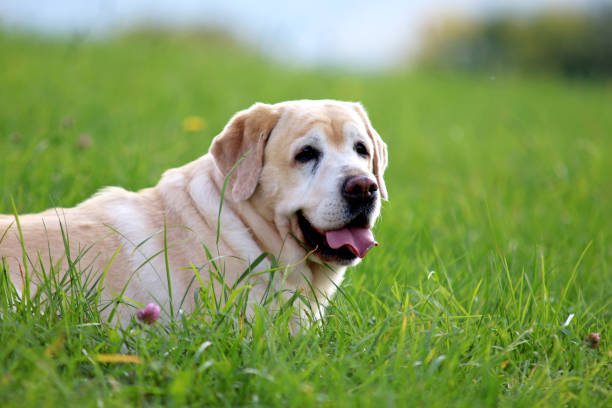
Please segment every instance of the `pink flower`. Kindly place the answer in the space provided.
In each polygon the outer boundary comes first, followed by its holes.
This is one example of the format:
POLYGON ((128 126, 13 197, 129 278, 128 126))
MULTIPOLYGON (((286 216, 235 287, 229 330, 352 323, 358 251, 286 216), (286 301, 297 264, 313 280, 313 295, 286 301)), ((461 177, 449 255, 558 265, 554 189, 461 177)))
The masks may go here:
POLYGON ((599 346, 600 340, 600 333, 596 332, 594 332, 587 335, 584 339, 584 341, 587 342, 589 347, 592 348, 596 348, 599 346))
POLYGON ((147 324, 151 324, 158 320, 161 312, 161 307, 154 303, 149 303, 146 308, 138 311, 137 314, 137 318, 147 324))

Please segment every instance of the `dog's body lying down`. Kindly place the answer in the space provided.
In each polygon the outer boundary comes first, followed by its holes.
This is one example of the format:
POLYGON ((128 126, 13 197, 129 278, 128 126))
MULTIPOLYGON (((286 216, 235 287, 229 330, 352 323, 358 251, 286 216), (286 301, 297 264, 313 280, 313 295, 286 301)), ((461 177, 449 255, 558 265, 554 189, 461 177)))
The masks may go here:
MULTIPOLYGON (((27 255, 24 259, 15 216, 0 215, 0 254, 17 289, 22 290, 26 265, 35 285, 41 268, 48 271, 50 261, 59 262, 61 271, 67 270, 65 235, 70 245, 70 258, 79 260, 79 269, 95 275, 107 270, 102 301, 108 301, 125 290, 124 297, 140 303, 157 302, 167 310, 170 302, 166 272, 164 246, 166 241, 174 308, 185 298, 182 307, 188 311, 193 305, 193 291, 199 286, 192 284, 195 270, 209 263, 203 244, 207 246, 223 268, 226 282, 230 286, 263 251, 275 254, 281 265, 290 266, 282 273, 276 273, 271 288, 290 294, 296 290, 324 305, 340 283, 347 266, 356 264, 375 243, 371 230, 380 210, 380 200, 387 197, 383 174, 387 161, 386 146, 372 127, 360 104, 327 100, 319 101, 303 100, 270 105, 257 104, 235 115, 221 133, 214 139, 208 154, 182 167, 166 171, 157 186, 132 193, 117 187, 106 188, 74 208, 51 209, 38 214, 20 215, 19 220, 27 255), (229 173, 229 181, 221 212, 219 240, 217 245, 217 223, 223 183, 229 173)), ((258 302, 268 286, 271 274, 263 273, 252 277, 249 302, 258 302)), ((133 312, 124 307, 120 312, 121 321, 128 322, 133 312)), ((254 272, 270 268, 266 260, 254 268, 254 272)), ((205 267, 200 276, 209 278, 205 267)), ((306 310, 296 302, 301 314, 306 310)))

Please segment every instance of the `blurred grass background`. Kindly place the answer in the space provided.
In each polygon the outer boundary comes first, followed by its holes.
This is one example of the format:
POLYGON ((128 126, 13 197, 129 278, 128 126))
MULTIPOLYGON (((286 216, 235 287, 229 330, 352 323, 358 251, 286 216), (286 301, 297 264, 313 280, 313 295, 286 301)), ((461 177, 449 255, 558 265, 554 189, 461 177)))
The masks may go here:
MULTIPOLYGON (((390 197, 375 232, 380 244, 360 266, 350 271, 344 288, 359 306, 360 321, 353 328, 331 320, 346 337, 311 337, 281 346, 302 348, 266 362, 245 351, 232 357, 238 366, 250 364, 287 381, 273 389, 266 381, 244 380, 244 390, 234 390, 231 383, 215 382, 232 371, 223 365, 216 380, 210 383, 192 373, 184 376, 199 387, 190 401, 212 388, 225 396, 228 405, 251 403, 254 392, 268 405, 288 403, 337 406, 351 403, 401 405, 410 401, 429 406, 468 405, 606 405, 610 400, 611 244, 612 184, 612 84, 609 80, 579 81, 540 73, 535 75, 466 73, 430 70, 351 74, 336 70, 311 70, 283 67, 215 33, 140 30, 109 40, 49 40, 6 32, 0 34, 0 213, 12 212, 12 198, 19 212, 36 212, 51 206, 73 206, 108 184, 135 190, 156 184, 163 171, 202 156, 233 113, 258 101, 270 103, 299 98, 330 98, 361 101, 389 148, 389 166, 386 176, 390 197), (594 331, 602 332, 602 345, 595 351, 584 346, 581 338, 594 331), (404 331, 407 304, 426 320, 404 331), (465 315, 489 316, 484 321, 449 323, 449 318, 463 309, 465 315), (424 362, 438 362, 423 372, 417 367, 424 362), (577 315, 569 327, 562 326, 569 314, 577 315), (526 345, 507 348, 518 340, 529 338, 526 345), (434 358, 441 352, 447 357, 444 364, 434 358), (470 363, 482 364, 473 374, 470 363)), ((46 371, 13 371, 22 356, 46 346, 46 337, 26 350, 14 343, 2 360, 5 401, 19 402, 21 387, 28 384, 30 403, 47 399, 56 403, 75 403, 91 392, 109 404, 166 401, 164 391, 181 372, 159 369, 166 364, 188 370, 176 352, 167 364, 161 354, 151 353, 153 375, 137 374, 137 380, 120 380, 121 393, 106 386, 97 391, 77 382, 78 378, 92 378, 87 369, 74 368, 69 377, 59 363, 46 371), (47 391, 54 382, 64 383, 62 392, 47 391)), ((341 295, 329 315, 339 314, 346 301, 341 295)), ((110 368, 107 374, 119 373, 120 368, 110 368)), ((209 403, 222 403, 211 394, 209 403)))

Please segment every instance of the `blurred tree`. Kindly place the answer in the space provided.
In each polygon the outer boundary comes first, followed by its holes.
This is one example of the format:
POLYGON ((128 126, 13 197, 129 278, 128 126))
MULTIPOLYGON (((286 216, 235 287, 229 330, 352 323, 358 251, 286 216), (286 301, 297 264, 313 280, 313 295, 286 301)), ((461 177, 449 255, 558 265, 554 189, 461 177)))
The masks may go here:
POLYGON ((525 71, 538 71, 555 72, 570 76, 612 76, 612 5, 589 12, 565 11, 550 11, 531 17, 524 17, 504 15, 478 21, 457 17, 447 18, 427 29, 424 45, 419 60, 419 64, 431 67, 466 70, 525 71))

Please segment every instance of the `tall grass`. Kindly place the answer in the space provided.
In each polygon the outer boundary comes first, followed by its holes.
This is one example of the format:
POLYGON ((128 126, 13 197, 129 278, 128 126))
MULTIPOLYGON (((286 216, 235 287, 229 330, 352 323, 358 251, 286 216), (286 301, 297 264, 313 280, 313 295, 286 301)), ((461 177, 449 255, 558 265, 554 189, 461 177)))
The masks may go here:
POLYGON ((268 306, 255 307, 252 319, 244 317, 248 278, 217 293, 201 271, 223 282, 222 268, 194 269, 194 283, 202 286, 193 315, 172 311, 175 318, 147 326, 135 320, 127 327, 105 323, 96 307, 97 281, 83 279, 76 259, 63 284, 58 270, 47 271, 49 291, 27 305, 19 301, 3 266, 0 272, 0 406, 122 406, 126 404, 156 406, 290 406, 610 406, 610 340, 612 277, 610 271, 611 191, 609 187, 612 117, 611 84, 566 82, 555 78, 482 77, 432 73, 364 75, 294 70, 273 65, 237 48, 192 35, 132 35, 101 43, 49 42, 6 34, 0 36, 0 153, 0 213, 12 213, 11 196, 19 213, 76 204, 106 184, 135 189, 153 185, 164 169, 177 166, 202 155, 232 113, 257 101, 271 102, 308 97, 359 100, 368 108, 372 121, 390 147, 390 164, 386 177, 390 195, 375 233, 381 246, 371 251, 361 265, 350 270, 321 322, 292 337, 289 333, 290 307, 273 314, 268 306), (195 132, 182 127, 184 117, 201 115, 207 127, 195 132), (602 340, 597 349, 582 341, 590 332, 599 332, 602 340), (80 143, 82 134, 90 135, 93 144, 80 143))

